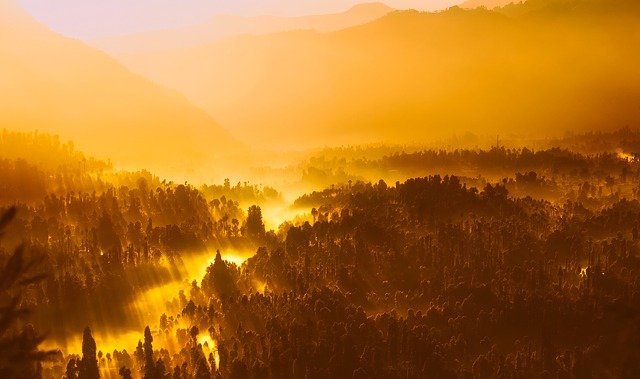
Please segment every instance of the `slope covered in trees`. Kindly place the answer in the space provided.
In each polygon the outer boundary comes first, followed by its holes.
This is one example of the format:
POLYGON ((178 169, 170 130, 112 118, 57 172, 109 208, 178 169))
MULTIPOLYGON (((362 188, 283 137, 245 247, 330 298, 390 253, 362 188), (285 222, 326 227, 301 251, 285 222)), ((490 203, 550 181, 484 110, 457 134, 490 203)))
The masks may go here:
MULTIPOLYGON (((163 181, 144 173, 113 173, 108 165, 87 157, 48 135, 3 132, 3 141, 20 141, 3 160, 15 165, 21 159, 37 171, 19 170, 5 177, 12 182, 27 174, 40 179, 46 195, 25 200, 1 187, 2 211, 15 216, 1 219, 0 268, 37 259, 38 265, 28 263, 24 279, 3 272, 1 284, 12 278, 25 288, 2 287, 0 318, 12 321, 0 333, 0 340, 24 338, 24 349, 10 353, 33 360, 0 361, 0 372, 19 369, 46 377, 100 377, 188 378, 343 377, 382 378, 531 376, 590 377, 634 377, 638 375, 638 288, 640 232, 640 167, 637 159, 615 154, 586 155, 562 149, 539 150, 495 148, 491 150, 429 151, 384 156, 377 161, 354 160, 348 170, 361 165, 421 168, 441 173, 396 181, 338 183, 300 197, 294 205, 307 211, 308 217, 286 221, 276 230, 269 230, 259 205, 241 209, 239 201, 261 201, 277 196, 272 189, 229 183, 197 187, 163 181), (183 272, 193 252, 211 251, 195 280, 185 283, 183 272), (222 257, 237 246, 251 247, 253 256, 229 262, 222 257), (482 177, 474 178, 445 174, 461 167, 474 168, 482 177), (60 347, 60 351, 39 351, 39 333, 48 333, 47 347, 60 347), (68 186, 51 188, 50 174, 60 172, 68 186), (31 161, 24 158, 32 150, 41 152, 31 161), (33 314, 12 313, 19 305, 33 314), (115 337, 115 342, 105 343, 105 331, 115 337), (5 302, 20 293, 21 303, 5 302), (81 342, 77 346, 63 342, 74 338, 81 342), (98 172, 102 178, 100 184, 92 177, 98 172), (502 179, 489 179, 504 172, 502 179)), ((588 136, 573 136, 570 141, 589 142, 588 136)))
POLYGON ((482 7, 489 9, 493 9, 495 8, 504 6, 513 3, 517 4, 523 2, 522 0, 468 0, 459 5, 462 8, 466 8, 471 9, 475 8, 482 7))
POLYGON ((147 172, 124 172, 114 170, 111 164, 84 155, 57 137, 39 133, 20 133, 3 130, 0 135, 0 215, 9 210, 16 211, 10 224, 3 223, 4 236, 0 248, 0 265, 13 261, 10 252, 19 247, 27 252, 27 257, 38 257, 40 266, 48 275, 26 292, 26 303, 37 308, 31 319, 41 332, 49 334, 53 341, 64 342, 73 330, 90 325, 102 332, 106 330, 116 333, 138 326, 149 312, 135 307, 135 301, 143 293, 159 286, 186 279, 191 257, 216 247, 243 248, 251 245, 251 239, 247 237, 244 204, 253 200, 258 203, 278 194, 274 190, 268 197, 257 187, 209 186, 206 194, 191 185, 162 181, 147 172))
POLYGON ((638 374, 637 294, 639 209, 637 200, 624 200, 593 213, 581 211, 579 204, 556 204, 527 197, 514 199, 502 185, 488 185, 481 190, 465 187, 455 176, 415 178, 390 188, 383 182, 338 190, 339 206, 321 212, 314 222, 288 226, 240 267, 216 257, 200 282, 194 283, 188 297, 181 299, 182 309, 177 315, 162 315, 157 331, 147 328, 133 356, 119 349, 100 361, 101 368, 127 366, 149 378, 158 378, 168 371, 189 377, 354 377, 363 378, 537 376, 546 375, 580 378, 608 376, 633 377, 638 374), (622 218, 627 221, 627 228, 602 228, 622 218), (175 341, 171 350, 157 348, 159 341, 175 341))

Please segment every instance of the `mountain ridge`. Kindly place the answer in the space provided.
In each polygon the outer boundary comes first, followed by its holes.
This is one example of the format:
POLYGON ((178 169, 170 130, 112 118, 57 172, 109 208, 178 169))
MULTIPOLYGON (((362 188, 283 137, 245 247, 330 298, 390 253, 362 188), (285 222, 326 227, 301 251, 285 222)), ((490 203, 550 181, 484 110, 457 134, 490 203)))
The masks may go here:
POLYGON ((527 0, 468 0, 459 5, 461 8, 472 9, 480 7, 484 7, 488 9, 493 9, 498 7, 502 7, 508 5, 512 3, 517 4, 527 0))
MULTIPOLYGON (((630 99, 640 95, 640 78, 630 63, 638 60, 637 54, 626 47, 638 43, 631 16, 626 14, 624 23, 609 22, 609 16, 574 10, 555 11, 553 6, 543 13, 533 12, 538 8, 519 4, 495 10, 452 8, 443 12, 394 11, 370 23, 326 33, 299 32, 243 37, 206 46, 121 58, 132 69, 187 94, 188 98, 234 130, 239 137, 255 143, 314 147, 333 143, 343 144, 388 141, 400 143, 483 129, 485 133, 526 133, 535 127, 552 134, 568 130, 590 130, 615 125, 619 127, 640 122, 640 112, 630 99), (610 76, 611 67, 617 67, 616 75, 610 76)), ((612 14, 625 9, 610 4, 612 14)))
POLYGON ((187 48, 201 46, 242 35, 263 35, 301 29, 315 30, 321 32, 338 30, 371 21, 394 10, 382 2, 359 3, 344 12, 329 14, 290 17, 274 16, 256 16, 248 17, 229 15, 223 15, 213 16, 207 23, 182 28, 150 31, 122 36, 117 36, 92 40, 91 44, 100 49, 116 55, 159 51, 178 48, 187 48))
POLYGON ((14 2, 4 0, 0 5, 0 81, 5 95, 0 97, 0 127, 23 131, 38 130, 59 135, 63 138, 72 140, 84 151, 103 159, 108 158, 119 164, 139 165, 150 168, 184 165, 167 155, 165 151, 172 149, 186 162, 201 162, 207 160, 212 148, 219 149, 231 148, 239 144, 205 112, 192 104, 179 92, 154 83, 124 67, 113 58, 79 41, 56 34, 38 22, 14 2))

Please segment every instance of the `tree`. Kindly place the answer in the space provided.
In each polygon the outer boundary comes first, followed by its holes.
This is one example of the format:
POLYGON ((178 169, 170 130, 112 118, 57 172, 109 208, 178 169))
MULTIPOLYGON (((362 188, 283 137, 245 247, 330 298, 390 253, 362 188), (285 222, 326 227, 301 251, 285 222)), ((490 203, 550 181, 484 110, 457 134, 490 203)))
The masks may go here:
POLYGON ((167 376, 166 367, 162 358, 159 358, 155 364, 155 374, 157 378, 161 379, 166 377, 167 376))
POLYGON ((163 313, 160 318, 160 328, 163 332, 167 333, 169 329, 169 322, 166 313, 163 313))
POLYGON ((172 379, 182 379, 182 375, 181 371, 180 366, 175 366, 174 369, 172 379))
POLYGON ((144 333, 144 342, 143 346, 144 352, 144 379, 153 379, 157 377, 156 373, 155 364, 153 356, 153 349, 152 345, 153 339, 149 326, 146 326, 144 333))
POLYGON ((124 366, 122 366, 119 370, 119 375, 124 379, 133 379, 131 370, 128 368, 124 366))
POLYGON ((82 351, 83 356, 80 365, 79 374, 78 379, 99 379, 99 373, 97 357, 97 350, 96 343, 92 335, 90 328, 86 327, 83 334, 82 351))
POLYGON ((258 205, 254 205, 248 208, 248 212, 247 221, 246 219, 247 234, 250 238, 260 238, 264 237, 265 233, 265 227, 263 222, 261 209, 258 205))
MULTIPOLYGON (((223 261, 219 250, 218 250, 213 264, 208 267, 204 278, 203 279, 203 289, 210 294, 214 294, 219 298, 224 298, 235 294, 239 291, 236 286, 236 279, 233 275, 233 270, 230 270, 226 263, 223 261)), ((190 311, 186 306, 185 311, 190 311)))
POLYGON ((134 357, 137 365, 139 366, 143 366, 145 361, 144 350, 142 343, 139 339, 136 349, 134 353, 134 357))
POLYGON ((77 362, 75 358, 71 358, 67 364, 65 374, 66 379, 77 379, 78 377, 78 369, 77 362))
POLYGON ((185 307, 182 312, 182 314, 183 316, 194 317, 195 313, 196 313, 197 307, 193 301, 194 300, 190 300, 185 307))
POLYGON ((193 364, 195 368, 194 379, 211 379, 211 373, 209 368, 207 364, 207 360, 204 355, 200 346, 196 346, 192 348, 192 356, 193 364))

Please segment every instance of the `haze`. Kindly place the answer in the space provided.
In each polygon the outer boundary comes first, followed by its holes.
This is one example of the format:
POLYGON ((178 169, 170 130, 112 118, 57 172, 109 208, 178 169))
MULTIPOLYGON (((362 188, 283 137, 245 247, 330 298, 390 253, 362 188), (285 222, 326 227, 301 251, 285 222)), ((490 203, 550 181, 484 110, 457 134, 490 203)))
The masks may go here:
MULTIPOLYGON (((266 164, 264 151, 287 152, 327 146, 375 143, 426 144, 458 134, 557 136, 569 131, 609 130, 638 124, 640 111, 635 100, 640 96, 639 51, 627 47, 639 45, 637 27, 638 6, 632 1, 570 0, 535 0, 494 10, 453 8, 435 13, 392 10, 410 4, 402 3, 295 2, 234 3, 210 2, 179 3, 175 2, 32 2, 24 4, 55 30, 64 24, 84 38, 102 34, 119 35, 81 42, 49 30, 12 0, 2 0, 2 73, 5 91, 0 106, 3 111, 2 126, 55 133, 100 158, 113 160, 118 167, 139 167, 197 173, 225 178, 223 163, 247 167, 266 164), (229 11, 241 14, 277 13, 295 15, 326 11, 312 16, 211 16, 229 11), (100 33, 88 30, 101 24, 109 26, 100 33), (182 157, 178 162, 165 152, 169 150, 182 157), (170 20, 194 25, 177 27, 170 20), (145 142, 153 130, 155 143, 145 142), (130 33, 133 20, 139 33, 130 33), (156 23, 164 30, 149 30, 156 23)), ((504 1, 466 1, 466 7, 503 5, 504 1)), ((444 2, 423 2, 421 8, 442 7, 444 2)))
MULTIPOLYGON (((128 34, 150 30, 173 28, 201 23, 215 15, 228 15, 251 16, 263 15, 282 16, 295 16, 341 12, 361 2, 357 0, 241 0, 234 1, 206 0, 138 0, 134 1, 122 0, 58 0, 54 1, 44 0, 20 0, 21 4, 35 17, 56 31, 69 36, 89 40, 95 38, 128 34)), ((385 3, 395 8, 402 9, 412 8, 426 10, 436 10, 462 2, 458 0, 390 0, 385 3)))
MULTIPOLYGON (((181 92, 216 119, 236 136, 251 145, 277 149, 318 147, 339 144, 427 141, 453 134, 473 133, 557 135, 568 131, 609 129, 635 125, 640 121, 640 111, 635 100, 640 95, 639 50, 627 48, 639 44, 637 29, 637 6, 630 2, 568 2, 558 7, 553 1, 533 0, 524 5, 516 5, 495 11, 451 9, 436 13, 396 11, 362 25, 335 31, 322 31, 312 27, 269 35, 243 35, 215 42, 151 52, 131 49, 126 40, 112 41, 107 50, 134 71, 181 92)), ((153 46, 150 35, 143 46, 153 46)), ((156 36, 155 41, 168 41, 167 37, 156 36)))

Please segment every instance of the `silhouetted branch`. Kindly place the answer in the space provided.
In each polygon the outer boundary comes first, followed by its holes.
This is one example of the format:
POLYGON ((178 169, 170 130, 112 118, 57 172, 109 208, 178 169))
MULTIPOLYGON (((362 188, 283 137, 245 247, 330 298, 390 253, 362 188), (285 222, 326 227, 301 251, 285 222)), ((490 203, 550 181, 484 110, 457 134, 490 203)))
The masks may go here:
MULTIPOLYGON (((39 363, 53 356, 56 352, 50 351, 39 351, 37 346, 44 341, 45 337, 37 334, 31 325, 24 326, 19 333, 16 323, 30 314, 31 310, 20 306, 22 298, 22 289, 28 286, 40 282, 46 278, 46 274, 29 272, 42 261, 42 258, 33 258, 25 259, 25 248, 23 244, 16 248, 0 272, 0 377, 25 377, 36 376, 38 371, 37 367, 39 363)), ((4 235, 6 227, 15 218, 16 208, 12 207, 0 217, 0 236, 4 235)))

